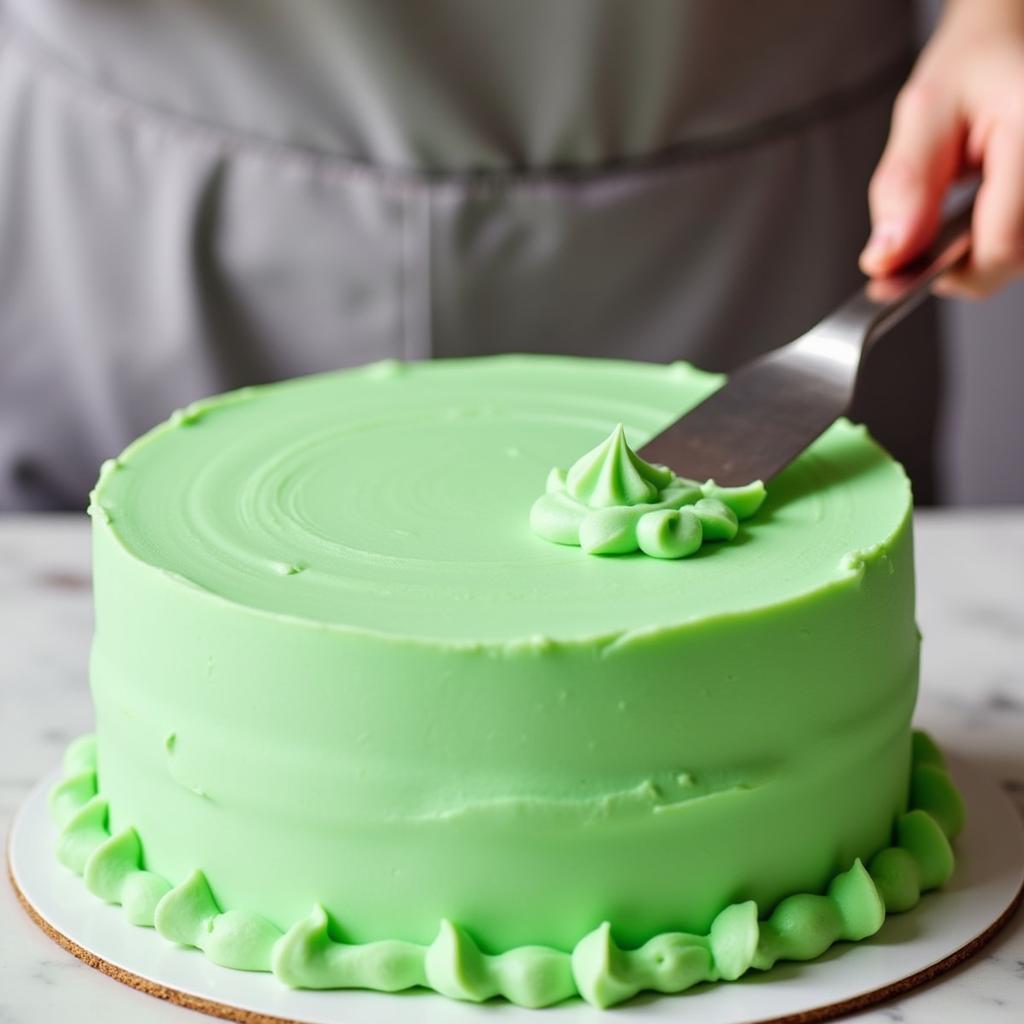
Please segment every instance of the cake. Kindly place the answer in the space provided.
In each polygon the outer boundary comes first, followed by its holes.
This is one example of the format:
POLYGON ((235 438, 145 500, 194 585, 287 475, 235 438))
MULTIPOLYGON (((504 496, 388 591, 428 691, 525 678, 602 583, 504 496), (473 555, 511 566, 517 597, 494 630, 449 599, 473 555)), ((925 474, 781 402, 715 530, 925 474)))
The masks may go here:
MULTIPOLYGON (((566 486, 563 471, 603 442, 635 468, 633 449, 720 385, 721 378, 690 368, 530 355, 413 364, 387 363, 230 393, 183 409, 104 465, 92 499, 96 627, 90 669, 97 733, 73 744, 51 798, 58 858, 130 921, 238 970, 271 971, 289 987, 397 990, 422 985, 454 998, 546 1006, 577 995, 605 1007, 645 989, 667 992, 822 953, 833 941, 862 939, 949 877, 962 808, 934 744, 910 730, 918 679, 909 484, 901 468, 859 427, 840 420, 775 481, 732 538, 711 536, 684 557, 598 552, 538 534, 537 496, 566 486)), ((727 499, 709 483, 692 500, 727 499)))

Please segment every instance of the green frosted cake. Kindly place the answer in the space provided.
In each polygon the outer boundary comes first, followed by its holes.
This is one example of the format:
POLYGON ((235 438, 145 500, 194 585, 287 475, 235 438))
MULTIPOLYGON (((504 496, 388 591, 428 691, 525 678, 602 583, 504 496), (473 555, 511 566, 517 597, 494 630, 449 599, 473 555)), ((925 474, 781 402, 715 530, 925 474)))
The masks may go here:
POLYGON ((834 941, 864 938, 949 876, 961 808, 936 749, 910 730, 918 678, 909 487, 903 471, 861 429, 841 420, 770 486, 764 506, 688 483, 634 458, 634 448, 715 388, 721 379, 689 367, 513 356, 409 365, 389 363, 232 393, 185 408, 104 466, 93 499, 96 630, 91 663, 97 734, 73 745, 52 798, 59 858, 127 917, 228 967, 271 972, 295 988, 432 988, 453 998, 547 1005, 577 995, 605 1007, 646 988, 666 992, 821 953, 834 941))

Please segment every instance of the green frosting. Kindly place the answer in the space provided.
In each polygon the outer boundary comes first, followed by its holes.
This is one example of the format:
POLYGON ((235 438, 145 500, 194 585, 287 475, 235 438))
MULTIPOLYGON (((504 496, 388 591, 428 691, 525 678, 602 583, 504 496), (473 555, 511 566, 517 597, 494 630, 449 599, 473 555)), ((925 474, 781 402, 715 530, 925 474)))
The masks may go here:
MULTIPOLYGON (((753 902, 764 914, 791 893, 825 893, 832 876, 884 848, 913 786, 946 825, 957 815, 927 772, 911 777, 911 727, 918 672, 909 484, 900 468, 859 428, 840 420, 774 480, 748 535, 702 549, 681 565, 659 557, 582 557, 578 548, 540 541, 523 516, 550 466, 568 466, 621 423, 638 446, 718 387, 721 379, 687 367, 524 356, 382 365, 268 386, 204 401, 147 434, 105 467, 92 499, 96 625, 90 668, 100 760, 100 793, 77 759, 54 805, 77 826, 59 840, 62 856, 79 871, 105 840, 119 836, 93 880, 108 898, 141 837, 141 870, 183 888, 159 923, 176 942, 199 942, 214 958, 244 966, 271 964, 289 934, 296 939, 281 968, 300 984, 346 983, 382 959, 397 983, 450 919, 463 935, 453 990, 511 992, 511 975, 544 947, 551 972, 607 919, 618 948, 633 952, 667 933, 707 937, 727 904, 753 902), (327 914, 318 957, 303 960, 302 936, 316 905, 327 914), (259 916, 251 932, 221 910, 259 916)), ((762 492, 669 482, 658 492, 665 503, 589 508, 568 493, 568 474, 552 473, 551 492, 564 528, 579 533, 582 507, 601 547, 632 543, 634 518, 656 510, 697 516, 703 537, 729 528, 725 507, 745 513, 762 492)), ((606 458, 614 473, 580 472, 580 493, 636 496, 663 480, 624 458, 618 441, 606 458)), ((138 882, 136 917, 157 916, 156 882, 138 882)), ((726 968, 722 942, 710 954, 722 978, 746 964, 737 940, 726 968)), ((906 899, 906 865, 884 862, 886 884, 906 899)), ((678 543, 680 531, 662 527, 649 544, 678 543)), ((930 847, 909 826, 915 857, 930 847)), ((688 973, 703 954, 683 953, 688 973)))
POLYGON ((692 510, 701 524, 703 540, 733 540, 737 534, 739 518, 729 505, 717 498, 702 498, 694 504, 692 510))
POLYGON ((222 913, 202 872, 195 870, 182 883, 168 891, 155 908, 153 923, 157 931, 170 941, 202 950, 210 960, 222 966, 251 971, 270 971, 272 950, 282 933, 258 914, 232 910, 222 913))
POLYGON ((760 480, 740 487, 725 487, 717 485, 713 480, 707 480, 700 488, 705 498, 719 501, 726 505, 740 521, 749 518, 758 512, 767 497, 765 486, 760 480))
MULTIPOLYGON (((162 574, 165 602, 174 603, 168 581, 270 618, 287 617, 354 633, 466 644, 520 643, 538 634, 562 641, 599 641, 648 627, 781 604, 845 578, 842 557, 884 543, 883 558, 911 504, 903 472, 856 427, 840 421, 773 482, 770 499, 761 484, 732 489, 667 477, 668 471, 624 455, 627 434, 638 446, 720 385, 722 379, 681 364, 667 366, 544 357, 513 356, 407 365, 389 363, 240 391, 198 402, 141 438, 103 467, 91 504, 98 553, 97 596, 149 568, 153 587, 162 574), (557 544, 575 545, 584 516, 603 507, 644 511, 697 505, 703 498, 721 499, 743 521, 767 501, 772 515, 756 520, 757 569, 750 572, 752 548, 721 544, 712 559, 691 559, 685 588, 641 559, 624 559, 607 580, 583 560, 538 546, 521 520, 551 464, 567 464, 586 448, 601 454, 614 472, 574 474, 574 492, 594 498, 593 508, 568 491, 568 473, 553 471, 534 517, 557 544), (659 490, 657 502, 602 506, 597 501, 653 488, 659 490), (611 582, 627 591, 628 601, 606 600, 611 582)), ((111 662, 99 632, 100 671, 111 662)), ((706 513, 701 521, 705 541, 713 537, 706 513)), ((120 620, 111 613, 110 643, 120 620)))
POLYGON ((423 947, 399 940, 383 940, 362 944, 351 945, 336 941, 329 934, 327 912, 317 904, 306 918, 296 923, 276 945, 272 962, 273 972, 286 984, 295 988, 323 989, 340 988, 368 988, 388 992, 419 986, 427 987, 423 947))
POLYGON ((636 524, 636 540, 640 550, 653 557, 672 559, 684 557, 694 553, 700 548, 704 534, 703 521, 695 512, 688 508, 659 510, 645 514, 636 524))
POLYGON ((91 892, 107 902, 120 904, 130 922, 137 925, 153 925, 156 907, 169 890, 169 886, 161 877, 142 869, 142 855, 141 844, 134 829, 127 828, 105 841, 93 851, 85 864, 83 873, 86 886, 91 892))
POLYGON ((659 559, 679 559, 696 553, 705 541, 732 541, 738 532, 738 522, 756 514, 767 494, 760 480, 744 487, 724 488, 709 480, 703 485, 676 476, 669 468, 645 463, 629 445, 621 422, 605 440, 577 460, 567 472, 554 467, 548 474, 545 492, 530 508, 530 526, 542 538, 561 545, 579 546, 585 553, 596 555, 621 555, 639 551, 659 559))
POLYGON ((584 455, 570 468, 566 476, 566 493, 575 500, 592 509, 649 504, 660 500, 661 492, 674 482, 674 474, 665 467, 651 465, 639 458, 627 444, 624 427, 620 422, 606 440, 584 455))
POLYGON ((896 819, 893 845, 876 852, 867 869, 860 859, 832 879, 823 895, 804 893, 787 896, 760 922, 757 903, 750 900, 725 907, 713 920, 707 935, 666 931, 636 948, 623 947, 614 939, 612 923, 605 922, 579 939, 571 952, 530 944, 491 955, 483 951, 466 930, 442 918, 435 940, 427 946, 395 939, 350 944, 333 937, 327 912, 319 904, 284 933, 257 913, 221 909, 202 871, 194 870, 176 887, 144 869, 141 842, 132 827, 110 835, 105 801, 96 794, 95 745, 91 736, 75 742, 64 761, 65 776, 50 790, 51 813, 60 829, 56 848, 63 863, 83 876, 88 889, 103 900, 121 905, 132 924, 154 927, 168 941, 202 950, 212 962, 235 969, 273 972, 286 986, 314 989, 365 988, 388 992, 421 986, 458 1000, 480 1002, 499 996, 522 1006, 540 1008, 579 995, 594 1006, 610 1007, 646 990, 675 994, 702 982, 736 980, 752 968, 765 971, 781 960, 811 960, 839 941, 859 941, 877 933, 887 915, 914 907, 922 892, 942 886, 953 872, 953 856, 949 840, 962 823, 962 803, 936 747, 923 733, 915 734, 913 777, 927 770, 928 784, 911 790, 922 795, 928 807, 916 805, 896 819))

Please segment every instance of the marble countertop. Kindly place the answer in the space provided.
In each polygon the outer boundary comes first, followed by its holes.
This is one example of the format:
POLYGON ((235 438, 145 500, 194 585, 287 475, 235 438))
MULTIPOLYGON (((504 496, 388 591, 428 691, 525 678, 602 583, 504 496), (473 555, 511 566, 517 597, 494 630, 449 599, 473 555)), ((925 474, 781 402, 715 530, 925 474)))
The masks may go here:
MULTIPOLYGON (((948 750, 997 777, 1024 811, 1024 510, 926 513, 917 519, 918 613, 925 638, 921 693, 917 719, 948 750)), ((86 676, 87 658, 92 623, 87 522, 80 516, 0 517, 0 830, 5 836, 11 815, 33 782, 57 764, 67 742, 92 727, 86 676)), ((0 1024, 69 1020, 124 1024, 199 1021, 193 1012, 164 1004, 108 979, 61 950, 27 919, 7 884, 0 881, 0 1024)), ((915 1024, 998 1024, 1024 1021, 1024 912, 1020 910, 1004 931, 970 961, 929 985, 849 1019, 868 1024, 899 1020, 915 1024)))

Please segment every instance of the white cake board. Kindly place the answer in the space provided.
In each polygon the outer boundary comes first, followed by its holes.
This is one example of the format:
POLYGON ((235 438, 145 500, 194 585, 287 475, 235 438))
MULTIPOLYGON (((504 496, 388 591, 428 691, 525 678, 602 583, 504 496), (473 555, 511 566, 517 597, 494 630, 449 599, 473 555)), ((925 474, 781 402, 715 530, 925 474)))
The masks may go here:
POLYGON ((257 1024, 282 1021, 317 1024, 405 1024, 411 1017, 426 1024, 476 1024, 495 1017, 512 1024, 561 1024, 602 1019, 619 1024, 641 1021, 693 1019, 706 1024, 744 1024, 791 1021, 807 1024, 864 1007, 927 981, 965 959, 989 939, 1010 916, 1024 892, 1024 823, 1007 796, 991 781, 954 763, 952 773, 966 800, 969 823, 956 842, 957 870, 946 889, 926 896, 913 911, 888 918, 878 935, 862 943, 837 945, 813 963, 785 963, 766 973, 753 971, 738 982, 703 985, 675 996, 645 994, 604 1014, 577 999, 537 1012, 496 1000, 482 1005, 458 1003, 424 990, 391 995, 364 991, 295 991, 285 988, 272 975, 234 971, 211 964, 199 951, 173 946, 151 929, 129 925, 118 907, 104 904, 85 889, 83 881, 58 863, 52 852, 54 833, 46 808, 46 793, 58 774, 40 781, 15 816, 8 847, 9 875, 27 912, 55 941, 90 965, 151 995, 228 1020, 257 1024))

